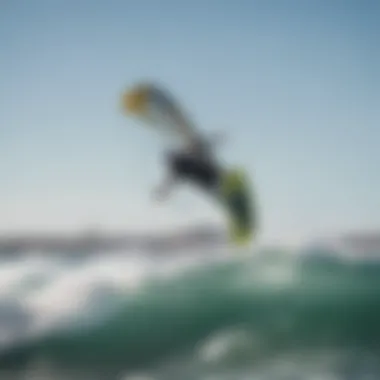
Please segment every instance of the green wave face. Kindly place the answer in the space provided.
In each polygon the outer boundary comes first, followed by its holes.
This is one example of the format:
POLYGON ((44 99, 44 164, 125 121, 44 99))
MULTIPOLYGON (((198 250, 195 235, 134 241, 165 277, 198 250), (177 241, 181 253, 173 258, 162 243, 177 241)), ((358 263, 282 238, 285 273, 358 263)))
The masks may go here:
POLYGON ((40 357, 60 368, 84 368, 91 371, 114 370, 133 371, 150 368, 169 362, 182 363, 185 359, 187 371, 201 370, 211 360, 214 372, 224 368, 254 367, 279 355, 319 350, 326 351, 348 349, 377 355, 380 347, 380 263, 348 263, 334 259, 296 259, 283 254, 273 255, 263 254, 251 259, 231 261, 189 269, 173 277, 150 279, 136 292, 123 295, 109 302, 117 304, 107 316, 91 324, 83 324, 81 328, 58 330, 12 350, 4 351, 0 358, 0 369, 20 368, 40 357), (212 346, 226 345, 222 354, 210 353, 212 346))

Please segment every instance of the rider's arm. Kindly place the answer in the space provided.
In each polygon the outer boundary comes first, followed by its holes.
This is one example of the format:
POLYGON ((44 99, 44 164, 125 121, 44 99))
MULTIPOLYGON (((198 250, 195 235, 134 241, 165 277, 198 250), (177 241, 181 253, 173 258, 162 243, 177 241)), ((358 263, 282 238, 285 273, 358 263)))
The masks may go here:
POLYGON ((169 197, 171 192, 175 185, 177 181, 177 179, 175 175, 171 173, 167 175, 167 176, 164 180, 155 190, 154 194, 156 199, 161 201, 164 200, 169 197))

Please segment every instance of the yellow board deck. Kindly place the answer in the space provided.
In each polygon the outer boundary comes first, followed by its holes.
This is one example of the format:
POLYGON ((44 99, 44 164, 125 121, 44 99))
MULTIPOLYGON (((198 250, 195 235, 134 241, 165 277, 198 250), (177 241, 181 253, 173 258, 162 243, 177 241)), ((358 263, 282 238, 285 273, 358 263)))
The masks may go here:
POLYGON ((221 186, 222 198, 227 214, 228 222, 228 226, 230 238, 234 244, 241 245, 245 245, 250 243, 256 231, 256 218, 254 205, 252 201, 253 196, 246 173, 243 169, 238 168, 227 171, 223 177, 221 186))

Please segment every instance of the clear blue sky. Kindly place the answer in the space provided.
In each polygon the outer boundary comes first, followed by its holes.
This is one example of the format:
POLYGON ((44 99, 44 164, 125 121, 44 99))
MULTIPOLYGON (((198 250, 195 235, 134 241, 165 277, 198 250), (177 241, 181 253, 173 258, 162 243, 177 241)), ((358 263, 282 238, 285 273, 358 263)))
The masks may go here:
POLYGON ((184 188, 166 206, 155 206, 150 199, 150 188, 158 182, 163 170, 160 160, 161 143, 156 137, 123 116, 118 110, 120 93, 126 86, 147 78, 159 81, 176 94, 201 127, 208 131, 220 129, 227 130, 229 141, 218 153, 231 164, 241 164, 249 169, 256 184, 262 211, 264 236, 284 239, 352 228, 380 228, 380 22, 380 4, 377 0, 261 1, 180 1, 14 0, 0 3, 0 184, 0 230, 35 228, 73 228, 97 221, 108 227, 128 227, 202 220, 223 220, 217 209, 199 196, 184 188))

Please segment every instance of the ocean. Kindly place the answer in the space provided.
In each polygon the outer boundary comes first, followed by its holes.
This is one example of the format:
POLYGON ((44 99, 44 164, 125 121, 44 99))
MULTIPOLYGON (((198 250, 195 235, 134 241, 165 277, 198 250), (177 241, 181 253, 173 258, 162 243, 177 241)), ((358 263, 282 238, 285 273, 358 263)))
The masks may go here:
POLYGON ((173 254, 158 258, 143 252, 106 252, 95 255, 52 255, 30 252, 14 257, 0 258, 0 379, 57 379, 182 380, 298 380, 380 379, 380 261, 354 260, 334 255, 310 255, 278 248, 245 252, 193 252, 173 254))

